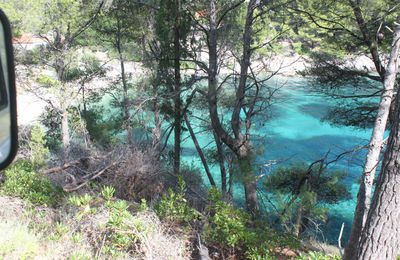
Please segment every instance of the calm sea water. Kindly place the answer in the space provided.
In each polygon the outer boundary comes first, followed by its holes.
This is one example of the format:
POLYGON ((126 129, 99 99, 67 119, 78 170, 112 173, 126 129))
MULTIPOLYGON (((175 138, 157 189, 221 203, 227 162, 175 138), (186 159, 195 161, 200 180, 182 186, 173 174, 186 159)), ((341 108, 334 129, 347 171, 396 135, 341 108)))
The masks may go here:
MULTIPOLYGON (((321 158, 329 151, 329 158, 334 158, 339 154, 367 144, 372 130, 362 130, 349 127, 335 126, 321 120, 333 105, 335 101, 314 93, 310 89, 310 82, 305 79, 297 78, 281 78, 271 84, 278 86, 284 85, 277 93, 274 103, 265 115, 259 117, 255 123, 253 133, 254 143, 259 149, 257 160, 258 165, 267 164, 274 160, 278 161, 271 167, 265 167, 260 169, 263 173, 268 173, 275 167, 279 165, 289 165, 300 161, 307 162, 312 162, 321 158)), ((327 241, 334 243, 337 238, 342 223, 345 222, 344 242, 347 238, 350 231, 358 188, 357 181, 361 173, 366 151, 359 151, 346 155, 343 159, 331 165, 331 169, 337 169, 349 173, 346 183, 352 194, 351 200, 341 202, 335 205, 327 205, 330 209, 329 217, 326 226, 323 227, 324 237, 327 241)), ((186 138, 183 145, 183 157, 185 161, 202 168, 201 162, 198 157, 191 139, 186 138)), ((209 135, 199 133, 198 137, 201 145, 211 148, 212 139, 209 135)), ((243 197, 243 191, 241 186, 237 185, 234 190, 238 202, 240 203, 243 197)), ((212 170, 217 181, 219 177, 219 169, 213 165, 212 170)), ((207 111, 201 112, 196 112, 198 117, 208 118, 207 111)), ((193 120, 195 128, 199 121, 193 120)), ((208 182, 204 173, 204 182, 208 182)))
MULTIPOLYGON (((275 96, 273 105, 267 110, 265 114, 258 117, 254 124, 252 133, 254 146, 257 151, 256 165, 270 164, 273 160, 275 162, 272 166, 260 167, 260 172, 268 174, 277 166, 288 165, 299 162, 310 163, 322 158, 329 152, 328 158, 333 159, 339 154, 367 144, 371 133, 371 129, 361 130, 356 128, 333 125, 322 120, 329 110, 335 105, 335 101, 311 91, 310 82, 306 79, 293 77, 276 79, 270 83, 272 88, 280 88, 275 96)), ((319 238, 332 243, 336 242, 342 223, 345 223, 343 242, 345 242, 350 232, 355 205, 356 195, 358 191, 358 180, 361 174, 366 152, 365 149, 348 154, 329 168, 333 170, 340 170, 348 173, 346 184, 352 195, 352 199, 333 205, 327 205, 330 210, 326 225, 322 227, 323 234, 319 238)), ((183 138, 182 149, 182 158, 187 164, 191 164, 202 170, 204 183, 208 184, 208 180, 189 134, 185 132, 187 136, 183 138)), ((201 131, 200 120, 191 117, 192 127, 199 132, 196 137, 203 148, 215 149, 212 136, 207 132, 201 131)), ((234 190, 235 201, 239 204, 243 203, 244 192, 241 185, 235 185, 234 190)), ((215 181, 219 181, 219 169, 217 165, 210 165, 215 181)), ((209 118, 208 111, 196 111, 196 116, 207 120, 209 118)), ((137 136, 144 136, 142 131, 138 131, 137 136)), ((109 103, 110 98, 105 98, 104 102, 109 103)), ((147 115, 150 123, 153 116, 147 115)), ((230 111, 225 111, 227 119, 230 111)), ((265 208, 272 206, 265 203, 265 208)), ((174 142, 171 137, 170 144, 174 142)))

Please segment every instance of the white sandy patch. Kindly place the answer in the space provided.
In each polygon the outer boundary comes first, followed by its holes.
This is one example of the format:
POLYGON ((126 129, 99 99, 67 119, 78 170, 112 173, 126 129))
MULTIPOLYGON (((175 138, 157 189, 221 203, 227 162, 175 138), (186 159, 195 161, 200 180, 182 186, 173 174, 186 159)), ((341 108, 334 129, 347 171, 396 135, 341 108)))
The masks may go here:
POLYGON ((34 95, 28 92, 23 92, 25 93, 18 94, 17 97, 17 107, 18 121, 18 125, 22 126, 23 125, 27 125, 31 124, 39 119, 40 116, 43 112, 45 110, 46 102, 45 102, 34 95))

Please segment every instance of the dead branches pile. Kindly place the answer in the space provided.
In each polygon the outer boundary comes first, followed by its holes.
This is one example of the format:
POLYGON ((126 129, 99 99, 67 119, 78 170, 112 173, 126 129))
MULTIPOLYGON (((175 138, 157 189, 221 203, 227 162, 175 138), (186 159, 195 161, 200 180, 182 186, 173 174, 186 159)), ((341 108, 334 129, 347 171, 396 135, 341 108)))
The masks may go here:
POLYGON ((153 156, 149 151, 136 149, 132 150, 125 147, 120 147, 115 149, 110 153, 102 155, 92 155, 69 161, 61 165, 57 165, 42 172, 47 175, 58 184, 62 186, 64 191, 69 192, 75 191, 85 186, 91 181, 95 180, 101 184, 113 186, 116 190, 117 197, 130 201, 143 199, 150 200, 155 198, 165 190, 164 180, 165 172, 159 160, 153 156))

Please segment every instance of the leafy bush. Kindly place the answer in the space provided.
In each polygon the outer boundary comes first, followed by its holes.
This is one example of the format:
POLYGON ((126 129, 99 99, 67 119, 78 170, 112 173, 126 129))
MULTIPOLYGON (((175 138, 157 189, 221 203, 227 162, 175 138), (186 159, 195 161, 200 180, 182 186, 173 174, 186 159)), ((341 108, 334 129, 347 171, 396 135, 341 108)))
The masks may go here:
MULTIPOLYGON (((106 203, 109 210, 109 219, 107 223, 107 227, 110 232, 110 237, 108 243, 109 249, 112 249, 122 251, 127 251, 138 239, 135 232, 130 231, 133 225, 136 230, 142 229, 141 224, 137 221, 136 221, 128 210, 128 205, 126 201, 120 200, 115 201, 106 203)), ((112 252, 113 250, 109 251, 112 252)))
POLYGON ((162 218, 167 219, 173 221, 183 222, 188 223, 200 217, 200 213, 191 207, 190 206, 185 198, 186 189, 186 185, 182 178, 178 178, 178 183, 179 187, 177 192, 173 191, 172 188, 168 189, 167 194, 164 194, 155 206, 155 210, 158 215, 162 218))
POLYGON ((111 112, 110 109, 106 110, 105 106, 99 105, 92 105, 86 112, 82 112, 82 115, 85 120, 86 124, 86 128, 92 140, 104 146, 109 146, 114 144, 118 142, 117 136, 121 131, 122 118, 121 114, 111 112), (106 119, 105 115, 113 113, 111 117, 107 118, 106 119))
POLYGON ((8 168, 5 172, 5 181, 1 188, 1 192, 7 195, 19 197, 27 200, 35 204, 39 204, 53 206, 57 203, 62 196, 63 193, 61 189, 53 185, 48 178, 39 173, 35 172, 31 163, 26 161, 18 161, 8 168))
POLYGON ((46 162, 49 157, 49 150, 46 146, 45 136, 45 132, 39 124, 35 124, 32 129, 31 131, 31 135, 29 145, 31 152, 30 159, 34 167, 37 168, 44 166, 45 166, 46 162))
POLYGON ((211 203, 206 210, 210 216, 207 223, 204 228, 204 234, 208 242, 217 244, 223 247, 227 246, 233 248, 239 246, 244 245, 251 236, 255 236, 255 234, 249 230, 246 226, 250 220, 250 215, 245 212, 244 210, 236 208, 232 205, 222 201, 222 194, 215 188, 210 190, 209 195, 209 199, 211 203))
POLYGON ((248 259, 253 260, 264 260, 275 259, 274 257, 277 253, 276 248, 287 248, 296 249, 300 247, 299 240, 290 235, 282 234, 276 232, 265 226, 265 222, 261 220, 259 221, 252 221, 250 215, 242 209, 235 208, 234 206, 222 200, 222 195, 219 190, 214 188, 209 191, 209 198, 210 204, 206 209, 207 215, 209 216, 207 222, 204 227, 204 231, 203 235, 208 243, 216 247, 221 250, 230 252, 235 251, 237 255, 244 255, 248 259))
POLYGON ((341 257, 336 255, 332 256, 333 255, 327 255, 323 253, 319 252, 310 252, 306 254, 299 254, 301 255, 297 257, 296 260, 340 260, 341 258, 341 257))
POLYGON ((113 198, 115 190, 113 187, 106 186, 100 191, 103 198, 94 198, 93 196, 86 194, 79 196, 75 195, 69 196, 69 203, 79 209, 75 216, 78 221, 80 221, 99 212, 103 212, 104 208, 106 209, 107 219, 104 226, 100 227, 102 233, 106 234, 103 249, 104 253, 115 257, 120 255, 132 248, 138 240, 138 233, 146 231, 141 222, 131 214, 128 209, 130 207, 126 201, 113 198))
POLYGON ((37 65, 41 63, 41 55, 39 47, 31 50, 21 49, 16 48, 15 51, 15 60, 17 64, 30 65, 37 65))
POLYGON ((62 143, 61 142, 61 115, 60 117, 61 112, 57 109, 52 107, 53 106, 46 106, 44 110, 45 112, 42 113, 40 117, 40 122, 44 125, 47 130, 45 136, 47 146, 52 150, 55 150, 61 147, 62 143))
POLYGON ((279 167, 275 171, 268 175, 264 184, 266 188, 269 192, 268 196, 272 196, 271 201, 276 201, 282 209, 282 213, 278 216, 284 228, 298 236, 303 234, 310 226, 309 219, 319 222, 325 222, 328 211, 326 204, 334 204, 340 201, 350 199, 351 195, 344 181, 346 174, 342 172, 329 171, 321 163, 310 166, 301 163, 286 167, 279 167), (287 200, 288 197, 292 199, 287 200))

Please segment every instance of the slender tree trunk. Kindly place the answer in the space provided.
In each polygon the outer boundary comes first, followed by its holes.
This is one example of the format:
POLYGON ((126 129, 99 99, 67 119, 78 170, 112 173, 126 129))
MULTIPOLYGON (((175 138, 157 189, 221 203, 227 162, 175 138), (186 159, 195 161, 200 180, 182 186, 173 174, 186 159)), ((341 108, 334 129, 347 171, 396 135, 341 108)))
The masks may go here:
MULTIPOLYGON (((364 230, 361 236, 358 251, 357 258, 352 259, 372 260, 381 259, 395 260, 400 254, 400 164, 400 142, 399 119, 397 117, 394 124, 383 163, 382 171, 378 179, 374 197, 364 230)), ((400 112, 398 109, 397 116, 399 116, 400 112)))
POLYGON ((238 145, 233 138, 231 138, 222 125, 218 114, 217 93, 217 84, 218 86, 217 77, 218 64, 217 43, 217 13, 216 0, 210 0, 209 7, 209 21, 208 44, 209 57, 208 76, 208 88, 207 99, 211 122, 213 129, 219 138, 232 150, 237 149, 238 145))
POLYGON ((392 102, 398 67, 398 60, 400 44, 400 27, 397 27, 394 36, 390 58, 385 75, 384 86, 379 105, 378 112, 375 122, 370 142, 359 191, 357 197, 357 204, 351 234, 345 251, 344 258, 346 260, 354 259, 356 251, 356 247, 366 220, 370 206, 373 183, 377 166, 379 162, 379 157, 389 114, 392 102))
MULTIPOLYGON (((400 161, 400 92, 397 92, 396 112, 387 147, 382 165, 382 169, 377 181, 373 199, 366 223, 357 248, 357 259, 369 260, 382 259, 395 260, 400 254, 400 161)), ((397 66, 388 66, 386 79, 397 75, 397 66)), ((394 57, 390 57, 396 59, 395 65, 397 64, 398 54, 394 57)), ((400 33, 400 28, 397 29, 396 34, 400 33)))
POLYGON ((297 216, 296 215, 295 230, 295 235, 296 237, 300 237, 302 228, 303 224, 302 226, 303 214, 303 208, 301 204, 298 209, 297 216))
POLYGON ((216 184, 212 175, 205 157, 201 147, 200 146, 197 139, 192 127, 186 113, 183 115, 185 122, 194 144, 198 154, 202 162, 204 168, 206 172, 208 178, 211 185, 215 187, 217 185, 216 184))
POLYGON ((241 132, 241 125, 240 112, 243 106, 246 92, 248 73, 250 65, 250 60, 252 53, 251 45, 253 36, 253 30, 252 28, 254 20, 254 12, 260 3, 260 0, 251 0, 248 4, 245 24, 243 36, 243 44, 242 57, 240 63, 240 75, 239 84, 236 93, 236 104, 232 115, 231 122, 233 132, 237 141, 240 145, 239 152, 236 152, 241 166, 241 174, 244 175, 244 185, 247 209, 254 215, 258 214, 259 210, 257 196, 257 180, 255 172, 251 164, 250 147, 249 140, 241 132))
POLYGON ((67 155, 69 153, 70 143, 70 135, 68 119, 68 111, 65 103, 63 102, 62 101, 61 108, 61 127, 62 141, 64 149, 64 151, 67 155))
MULTIPOLYGON (((56 57, 55 68, 57 75, 57 79, 61 85, 60 89, 60 93, 61 101, 60 99, 61 125, 61 136, 65 155, 68 155, 70 146, 70 132, 68 118, 68 110, 69 104, 68 106, 67 87, 64 79, 65 65, 64 61, 64 57, 61 53, 60 55, 56 57)), ((59 39, 58 42, 60 41, 59 39)))
MULTIPOLYGON (((353 10, 354 15, 359 28, 363 37, 363 39, 369 50, 376 69, 381 78, 382 82, 384 80, 385 74, 385 69, 380 59, 378 49, 378 44, 375 39, 375 37, 371 37, 370 33, 369 32, 368 26, 364 18, 361 7, 361 2, 363 1, 357 0, 349 0, 350 5, 353 10)), ((374 30, 374 34, 376 33, 374 30)))
POLYGON ((250 146, 241 133, 240 118, 240 112, 242 108, 245 94, 247 74, 250 63, 253 16, 254 11, 260 1, 258 0, 251 0, 248 6, 248 12, 246 18, 245 31, 243 36, 244 42, 241 64, 241 72, 239 84, 236 94, 236 102, 231 121, 232 129, 235 137, 231 137, 222 125, 218 115, 217 96, 217 62, 218 58, 217 51, 217 29, 218 25, 217 14, 216 0, 209 0, 209 20, 208 43, 209 58, 208 77, 208 99, 209 109, 212 126, 216 135, 234 152, 239 162, 244 186, 247 209, 253 214, 257 214, 259 210, 257 201, 255 172, 251 169, 250 150, 250 146))
POLYGON ((161 127, 160 112, 158 104, 159 100, 156 98, 154 102, 154 127, 152 131, 152 147, 154 155, 158 158, 160 158, 161 148, 161 131, 162 133, 161 127))
POLYGON ((82 89, 82 95, 83 111, 83 117, 86 121, 87 119, 87 105, 85 93, 85 87, 83 84, 82 89))
MULTIPOLYGON (((178 14, 175 19, 174 36, 174 163, 173 161, 174 169, 174 174, 180 174, 180 163, 181 147, 182 117, 181 108, 182 110, 181 89, 181 83, 180 60, 181 56, 180 37, 180 14, 178 9, 178 14)), ((180 8, 179 3, 177 8, 180 8)))
POLYGON ((125 128, 127 132, 127 141, 130 146, 133 142, 132 123, 130 112, 131 104, 128 91, 128 84, 126 76, 125 65, 123 54, 122 52, 121 33, 122 28, 121 27, 120 20, 118 20, 117 25, 116 45, 119 56, 121 75, 123 90, 123 102, 124 116, 124 120, 125 128))
POLYGON ((249 154, 238 159, 240 170, 242 176, 245 194, 246 206, 247 210, 254 216, 258 214, 259 212, 258 202, 257 197, 257 182, 255 176, 254 170, 251 164, 252 160, 249 154))
POLYGON ((233 177, 232 170, 230 170, 229 173, 229 187, 227 193, 227 198, 228 200, 232 200, 233 198, 233 177))
POLYGON ((226 195, 227 191, 227 177, 225 165, 225 159, 224 152, 220 138, 214 133, 214 138, 216 143, 217 153, 218 160, 220 169, 221 177, 221 189, 224 196, 226 195))

